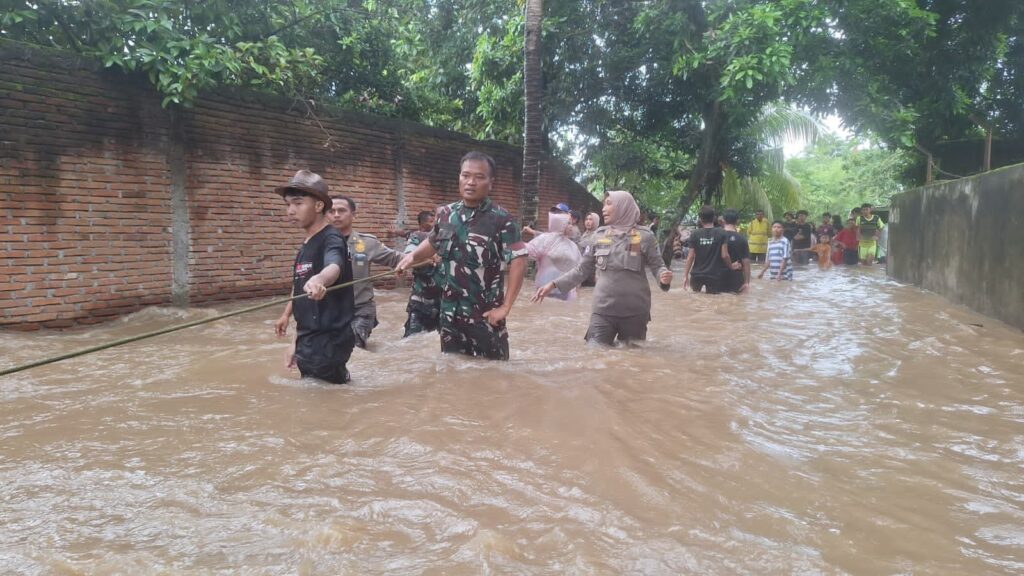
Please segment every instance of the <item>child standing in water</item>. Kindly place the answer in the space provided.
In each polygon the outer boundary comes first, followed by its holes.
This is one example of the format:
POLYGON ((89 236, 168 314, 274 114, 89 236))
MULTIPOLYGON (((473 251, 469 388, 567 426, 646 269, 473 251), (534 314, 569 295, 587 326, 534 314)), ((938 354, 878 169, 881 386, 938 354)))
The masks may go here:
POLYGON ((832 247, 830 243, 830 234, 824 233, 818 236, 818 242, 813 246, 809 248, 798 249, 794 249, 794 252, 810 252, 816 254, 818 259, 818 266, 820 270, 826 270, 831 268, 832 264, 832 247))
POLYGON ((765 266, 759 274, 759 279, 764 277, 765 272, 770 272, 769 280, 792 280, 792 250, 789 240, 783 236, 783 222, 775 221, 772 225, 772 239, 768 242, 766 261, 765 266))

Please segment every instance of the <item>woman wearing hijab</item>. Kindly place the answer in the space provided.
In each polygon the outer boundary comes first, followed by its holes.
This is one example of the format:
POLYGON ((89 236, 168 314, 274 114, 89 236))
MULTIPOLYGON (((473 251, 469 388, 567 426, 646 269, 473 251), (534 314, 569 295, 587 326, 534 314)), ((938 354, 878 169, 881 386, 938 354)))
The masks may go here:
POLYGON ((671 283, 672 273, 664 265, 653 233, 647 228, 638 226, 641 211, 632 196, 627 191, 610 191, 606 197, 602 211, 606 225, 597 229, 593 248, 573 270, 539 288, 532 299, 538 303, 556 289, 564 293, 575 287, 596 271, 596 286, 594 290, 592 314, 585 340, 610 346, 617 339, 624 343, 646 339, 647 325, 650 321, 651 293, 644 267, 657 277, 664 289, 671 283))
POLYGON ((581 236, 579 242, 579 249, 582 254, 586 254, 593 244, 596 239, 596 232, 600 225, 600 216, 596 213, 588 213, 584 221, 584 231, 581 236))
MULTIPOLYGON (((538 263, 536 275, 536 285, 540 287, 549 282, 572 270, 578 265, 582 258, 578 247, 570 238, 572 225, 569 214, 558 212, 553 209, 548 215, 548 231, 537 236, 527 244, 528 256, 538 263)), ((564 300, 575 299, 575 288, 566 292, 557 291, 550 296, 564 300)))
MULTIPOLYGON (((584 257, 592 251, 594 243, 597 238, 596 232, 600 225, 600 216, 596 213, 591 212, 587 215, 584 221, 584 231, 578 243, 580 252, 584 257)), ((595 286, 595 279, 593 274, 584 279, 580 286, 589 287, 595 286)))

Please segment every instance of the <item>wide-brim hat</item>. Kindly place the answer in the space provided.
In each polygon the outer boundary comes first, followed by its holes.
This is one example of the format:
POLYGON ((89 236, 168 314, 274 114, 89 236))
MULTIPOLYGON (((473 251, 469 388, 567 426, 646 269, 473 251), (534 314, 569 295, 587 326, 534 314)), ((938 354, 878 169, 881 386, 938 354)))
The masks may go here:
POLYGON ((308 194, 325 203, 325 209, 330 209, 332 204, 327 183, 318 174, 305 170, 298 170, 290 180, 287 185, 277 187, 273 190, 283 197, 290 190, 297 190, 308 194))

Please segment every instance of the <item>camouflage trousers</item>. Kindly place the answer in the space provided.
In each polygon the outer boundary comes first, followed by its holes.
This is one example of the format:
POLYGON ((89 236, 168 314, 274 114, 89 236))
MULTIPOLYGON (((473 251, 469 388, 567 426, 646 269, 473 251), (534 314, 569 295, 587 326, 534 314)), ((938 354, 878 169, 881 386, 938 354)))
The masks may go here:
POLYGON ((436 300, 433 302, 410 299, 407 308, 408 317, 405 326, 405 332, 403 337, 407 337, 413 334, 438 330, 440 321, 440 302, 436 300))
POLYGON ((493 327, 484 319, 465 318, 460 316, 450 317, 442 316, 440 329, 441 339, 441 349, 443 353, 458 353, 498 360, 509 360, 509 352, 508 333, 504 320, 497 327, 493 327))

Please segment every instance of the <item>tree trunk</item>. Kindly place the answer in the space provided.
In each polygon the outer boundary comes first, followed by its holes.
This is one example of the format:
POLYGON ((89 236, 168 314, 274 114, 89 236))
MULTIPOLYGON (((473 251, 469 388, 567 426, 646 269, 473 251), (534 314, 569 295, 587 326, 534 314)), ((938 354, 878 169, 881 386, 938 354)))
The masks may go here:
POLYGON ((541 27, 543 8, 543 0, 527 0, 525 6, 524 71, 524 104, 525 112, 523 140, 523 162, 522 185, 520 200, 520 221, 524 224, 536 223, 538 215, 538 202, 541 152, 543 140, 542 118, 543 90, 541 60, 541 27))
MULTIPOLYGON (((699 196, 709 200, 721 186, 722 176, 720 152, 722 130, 725 124, 725 115, 718 100, 706 105, 702 115, 704 124, 701 143, 694 169, 681 196, 677 205, 677 211, 681 222, 694 202, 699 196)), ((667 266, 671 265, 673 254, 673 245, 678 233, 678 221, 672 226, 665 244, 662 248, 662 254, 667 266)))

